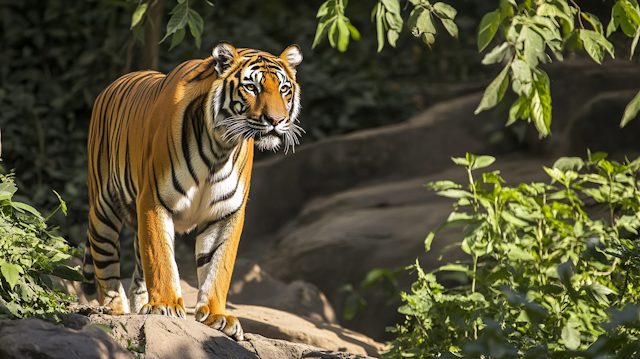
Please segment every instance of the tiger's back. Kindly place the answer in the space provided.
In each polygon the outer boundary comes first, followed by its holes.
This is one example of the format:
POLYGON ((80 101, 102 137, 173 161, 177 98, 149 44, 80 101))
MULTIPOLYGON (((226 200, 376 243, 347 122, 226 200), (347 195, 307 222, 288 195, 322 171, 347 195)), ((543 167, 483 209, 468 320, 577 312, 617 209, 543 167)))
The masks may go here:
POLYGON ((114 313, 129 312, 129 301, 133 311, 185 317, 177 269, 173 252, 175 233, 195 230, 199 288, 196 319, 238 339, 242 339, 242 330, 236 318, 225 315, 224 305, 244 219, 244 211, 250 184, 254 139, 260 148, 275 149, 283 143, 288 147, 296 143, 300 129, 295 123, 299 108, 299 90, 295 81, 295 67, 302 59, 298 46, 291 46, 279 57, 251 49, 236 49, 226 42, 215 47, 211 58, 185 62, 167 75, 152 71, 128 74, 115 81, 97 99, 93 111, 88 144, 89 162, 88 182, 90 201, 89 225, 83 270, 87 278, 98 286, 86 285, 84 290, 89 294, 97 288, 100 304, 110 307, 114 313), (135 232, 136 265, 128 297, 120 282, 120 245, 118 237, 123 224, 135 232))

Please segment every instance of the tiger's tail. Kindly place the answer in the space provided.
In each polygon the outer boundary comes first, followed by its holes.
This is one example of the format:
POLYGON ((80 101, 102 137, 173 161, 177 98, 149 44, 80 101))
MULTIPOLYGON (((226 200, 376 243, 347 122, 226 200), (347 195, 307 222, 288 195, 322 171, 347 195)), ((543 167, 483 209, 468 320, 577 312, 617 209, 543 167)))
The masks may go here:
POLYGON ((91 252, 91 246, 88 234, 85 244, 85 251, 83 259, 82 273, 87 281, 82 283, 81 286, 84 293, 88 301, 96 298, 97 289, 94 276, 95 276, 95 271, 94 264, 91 252))

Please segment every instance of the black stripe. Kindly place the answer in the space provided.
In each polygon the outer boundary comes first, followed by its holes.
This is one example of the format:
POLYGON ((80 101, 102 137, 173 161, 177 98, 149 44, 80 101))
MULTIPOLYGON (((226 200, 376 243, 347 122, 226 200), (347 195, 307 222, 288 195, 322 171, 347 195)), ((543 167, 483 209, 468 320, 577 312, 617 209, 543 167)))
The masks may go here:
POLYGON ((198 268, 199 268, 205 265, 211 261, 214 254, 225 241, 222 241, 216 246, 207 254, 202 256, 199 256, 196 261, 197 267, 198 268))
POLYGON ((196 233, 196 237, 200 235, 205 232, 208 228, 230 217, 236 213, 241 209, 244 204, 244 203, 237 208, 217 219, 207 222, 206 224, 202 229, 198 228, 196 233))
MULTIPOLYGON (((176 173, 174 165, 173 156, 171 155, 171 151, 168 147, 168 151, 171 168, 172 181, 174 189, 181 194, 181 195, 186 196, 186 192, 181 184, 178 179, 176 173)), ((166 145, 169 147, 169 144, 166 145)), ((169 141, 168 138, 167 141, 169 141)))
POLYGON ((95 267, 100 268, 98 269, 103 269, 110 265, 118 263, 119 265, 120 261, 119 259, 116 260, 100 261, 94 259, 94 263, 95 267))
POLYGON ((182 126, 181 145, 183 154, 186 161, 187 166, 188 170, 197 186, 199 185, 199 181, 195 173, 191 160, 189 145, 189 133, 188 126, 189 114, 191 111, 194 102, 191 102, 187 107, 183 116, 182 122, 182 126))
POLYGON ((174 213, 167 205, 162 198, 160 193, 155 169, 155 164, 152 164, 153 179, 154 181, 156 191, 156 195, 160 203, 169 213, 173 215, 174 213))

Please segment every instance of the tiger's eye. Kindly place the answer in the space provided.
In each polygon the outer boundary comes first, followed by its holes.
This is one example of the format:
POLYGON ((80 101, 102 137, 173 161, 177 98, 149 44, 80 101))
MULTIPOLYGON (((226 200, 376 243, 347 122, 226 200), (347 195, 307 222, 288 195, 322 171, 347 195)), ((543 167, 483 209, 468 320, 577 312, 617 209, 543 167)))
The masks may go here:
POLYGON ((282 86, 280 90, 283 94, 284 93, 288 91, 289 91, 290 87, 285 85, 286 86, 282 86))
POLYGON ((244 86, 246 90, 252 92, 256 90, 256 87, 252 84, 245 84, 244 86))

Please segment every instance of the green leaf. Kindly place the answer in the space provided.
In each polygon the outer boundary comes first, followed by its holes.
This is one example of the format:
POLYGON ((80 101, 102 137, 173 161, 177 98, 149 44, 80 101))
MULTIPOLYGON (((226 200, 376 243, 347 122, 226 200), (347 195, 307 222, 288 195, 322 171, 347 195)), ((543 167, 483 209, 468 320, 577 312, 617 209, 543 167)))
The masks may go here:
POLYGON ((331 47, 336 48, 337 44, 338 37, 337 34, 337 20, 332 22, 330 27, 329 29, 328 36, 331 47))
POLYGON ((147 9, 148 5, 148 3, 142 3, 138 5, 138 6, 135 10, 132 16, 132 22, 130 28, 131 29, 132 29, 139 23, 147 9))
POLYGON ((184 38, 186 32, 184 28, 180 28, 182 29, 179 29, 174 33, 169 51, 179 44, 180 43, 181 43, 184 38))
POLYGON ((609 300, 608 295, 615 293, 615 291, 597 282, 589 284, 587 288, 589 293, 596 301, 605 306, 609 306, 609 300))
POLYGON ((349 22, 347 22, 347 26, 349 30, 351 36, 355 41, 360 40, 361 36, 359 32, 355 26, 354 26, 349 22))
POLYGON ((343 16, 339 16, 336 21, 337 22, 338 36, 338 51, 342 52, 346 51, 349 41, 350 32, 346 22, 343 16))
POLYGON ((507 253, 507 257, 511 260, 515 260, 530 261, 534 260, 534 258, 530 252, 525 251, 522 249, 516 246, 513 246, 509 247, 509 252, 507 253))
MULTIPOLYGON (((167 24, 167 32, 164 38, 159 42, 162 42, 171 35, 175 33, 180 29, 184 29, 188 22, 189 18, 189 10, 187 6, 183 6, 182 4, 178 4, 171 13, 173 13, 167 24)), ((176 37, 174 36, 172 42, 173 48, 176 37)), ((184 38, 184 30, 182 36, 184 38)))
POLYGON ((511 107, 509 111, 509 117, 508 121, 505 126, 509 126, 514 123, 517 119, 522 117, 525 111, 525 107, 528 108, 528 99, 524 96, 520 96, 514 103, 511 107))
POLYGON ((506 221, 516 226, 520 227, 524 227, 529 225, 529 223, 515 216, 509 212, 507 211, 502 211, 501 213, 501 217, 506 221))
POLYGON ((451 158, 454 163, 458 165, 469 166, 470 164, 470 163, 466 158, 458 157, 451 157, 451 158))
POLYGON ((624 112, 620 125, 621 128, 625 126, 630 121, 635 118, 640 110, 640 91, 627 105, 624 112))
POLYGON ((383 16, 384 18, 384 8, 383 6, 379 4, 377 8, 376 17, 376 27, 377 33, 378 47, 377 52, 379 52, 383 49, 384 45, 384 33, 385 35, 384 21, 383 16))
POLYGON ((441 19, 441 21, 443 25, 449 34, 453 37, 457 38, 458 36, 458 28, 454 21, 449 19, 441 19))
POLYGON ((569 26, 569 31, 573 31, 574 23, 574 19, 571 13, 566 11, 569 9, 562 6, 557 6, 561 4, 554 2, 541 3, 536 12, 538 15, 552 17, 557 17, 562 19, 566 21, 569 26))
POLYGON ((67 215, 67 208, 66 203, 61 197, 54 189, 53 191, 54 193, 57 197, 60 203, 60 206, 64 214, 67 215))
POLYGON ((18 265, 5 262, 0 265, 0 270, 3 276, 9 285, 12 291, 15 285, 21 277, 24 272, 22 268, 18 265))
POLYGON ((630 60, 632 60, 634 53, 638 43, 638 41, 640 38, 640 25, 636 31, 636 33, 632 42, 631 49, 630 60))
POLYGON ((569 171, 567 170, 577 171, 581 170, 584 164, 583 160, 579 157, 561 157, 553 164, 552 168, 556 168, 564 172, 569 171))
POLYGON ((552 112, 550 89, 550 82, 546 73, 537 68, 534 71, 534 85, 535 89, 530 106, 532 120, 541 137, 545 137, 550 134, 550 128, 552 112))
POLYGON ((495 47, 488 53, 484 57, 481 63, 485 65, 501 62, 505 55, 509 46, 508 42, 504 42, 500 45, 495 47))
POLYGON ((510 63, 509 62, 500 73, 488 86, 485 91, 480 103, 474 112, 475 115, 482 111, 493 108, 503 97, 507 87, 508 87, 509 79, 507 75, 510 67, 510 63))
POLYGON ((36 209, 29 205, 23 203, 17 202, 11 202, 12 207, 20 212, 24 213, 24 211, 28 212, 38 217, 41 217, 41 215, 36 209))
POLYGON ((451 271, 468 273, 470 271, 469 270, 468 266, 459 264, 452 264, 452 263, 440 267, 439 266, 438 271, 451 271))
POLYGON ((524 59, 531 69, 538 67, 539 61, 546 62, 546 55, 544 51, 545 47, 543 39, 537 32, 526 26, 523 26, 518 39, 524 43, 524 59))
POLYGON ((433 5, 433 10, 437 13, 440 18, 445 17, 448 19, 452 19, 453 20, 457 14, 457 12, 454 8, 449 5, 442 2, 438 2, 433 5))
POLYGON ((435 236, 435 232, 430 232, 426 239, 425 240, 425 250, 426 252, 430 251, 431 245, 433 240, 435 236))
POLYGON ((445 181, 436 181, 427 183, 425 186, 428 190, 443 190, 453 188, 461 188, 461 185, 455 183, 455 182, 447 180, 443 180, 445 181))
POLYGON ((493 38, 499 26, 500 22, 500 11, 499 9, 492 12, 488 13, 482 18, 478 34, 478 48, 479 52, 483 51, 493 38))
POLYGON ((592 14, 585 12, 581 12, 582 17, 588 21, 592 26, 596 32, 602 35, 604 35, 603 27, 602 24, 598 18, 598 17, 592 14))
POLYGON ((562 329, 561 336, 562 340, 563 340, 565 345, 568 349, 575 350, 579 347, 581 342, 580 337, 580 332, 576 329, 568 324, 562 329))
POLYGON ((472 194, 466 191, 458 189, 447 189, 449 190, 445 190, 437 192, 436 193, 436 194, 444 197, 453 198, 472 198, 473 196, 472 194))
POLYGON ((79 265, 73 268, 69 266, 63 264, 57 263, 52 263, 53 267, 52 274, 61 278, 70 280, 75 281, 85 282, 86 280, 81 273, 79 265))
POLYGON ((320 6, 316 15, 316 18, 320 18, 326 15, 327 15, 328 11, 329 11, 328 6, 330 2, 335 1, 333 0, 330 0, 326 1, 320 6))
POLYGON ((387 32, 387 36, 389 44, 393 47, 396 47, 396 42, 399 37, 399 32, 393 29, 391 29, 387 32))
POLYGON ((400 14, 400 5, 399 0, 380 0, 386 9, 388 11, 394 14, 400 14))
POLYGON ((557 271, 558 277, 559 277, 563 285, 568 288, 572 287, 571 282, 571 278, 573 277, 574 273, 574 264, 569 261, 566 262, 559 265, 558 264, 557 271))
POLYGON ((17 191, 17 187, 14 185, 10 183, 0 183, 0 201, 5 200, 10 200, 15 192, 17 191))
MULTIPOLYGON (((612 44, 602 35, 594 31, 590 30, 580 29, 580 38, 583 42, 586 51, 597 63, 601 64, 604 57, 604 53, 605 49, 614 59, 614 49, 612 44)), ((635 35, 635 28, 634 33, 635 35)))
POLYGON ((495 157, 490 156, 486 155, 481 155, 483 156, 478 156, 473 163, 471 170, 474 170, 484 168, 489 166, 493 163, 495 162, 495 157))
POLYGON ((335 16, 327 15, 326 15, 320 19, 317 27, 312 48, 315 48, 321 41, 322 37, 324 34, 326 30, 327 25, 331 24, 335 18, 335 16))

